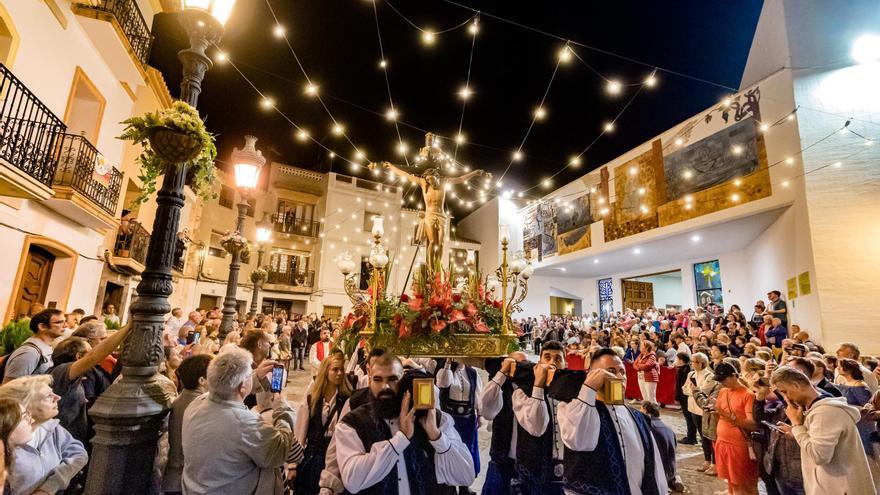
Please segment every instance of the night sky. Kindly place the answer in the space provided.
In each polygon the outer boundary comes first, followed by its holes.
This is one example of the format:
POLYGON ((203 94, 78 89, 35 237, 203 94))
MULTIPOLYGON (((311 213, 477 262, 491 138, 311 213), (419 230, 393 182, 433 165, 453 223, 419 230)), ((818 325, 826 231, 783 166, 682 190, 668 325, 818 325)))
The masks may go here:
MULTIPOLYGON (((565 38, 593 47, 571 46, 580 57, 603 76, 626 84, 643 82, 657 66, 714 83, 701 82, 658 69, 655 88, 643 88, 617 122, 614 132, 601 137, 581 158, 581 166, 555 177, 555 189, 709 106, 738 87, 762 4, 759 0, 731 2, 682 1, 672 2, 590 2, 581 0, 544 2, 496 2, 469 0, 464 5, 483 11, 474 45, 470 85, 475 94, 468 100, 462 130, 468 142, 459 147, 457 161, 501 175, 525 135, 550 78, 565 38), (495 15, 562 38, 556 38, 490 17, 495 15)), ((334 117, 345 126, 347 136, 371 159, 402 163, 394 125, 383 116, 390 106, 380 59, 372 2, 361 0, 269 0, 286 32, 292 46, 334 117)), ((399 129, 411 158, 424 139, 422 128, 450 138, 457 133, 463 103, 457 93, 465 85, 472 39, 467 25, 437 36, 433 46, 423 45, 420 33, 395 12, 392 6, 420 27, 438 32, 466 21, 475 13, 447 0, 376 1, 392 96, 400 114, 399 129)), ((599 136, 605 123, 616 116, 640 86, 624 86, 619 96, 608 95, 605 80, 575 58, 559 67, 544 104, 548 117, 535 123, 523 147, 524 160, 512 164, 502 188, 522 191, 556 172, 599 136)), ((227 24, 221 46, 240 70, 292 120, 340 156, 354 157, 354 149, 344 138, 331 134, 331 119, 317 100, 304 94, 305 79, 284 40, 273 35, 274 20, 265 0, 239 0, 227 24)), ((298 142, 293 126, 276 112, 261 108, 259 96, 229 64, 217 63, 204 80, 199 106, 210 130, 218 135, 219 158, 224 161, 248 132, 260 138, 258 146, 269 159, 313 170, 352 174, 349 164, 312 143, 298 142)), ((181 69, 175 52, 186 47, 185 35, 174 14, 159 14, 152 28, 156 39, 150 64, 162 71, 174 96, 178 95, 181 69)), ((525 197, 536 197, 550 191, 539 187, 525 197)), ((452 204, 459 218, 467 211, 452 204)), ((369 179, 369 172, 362 168, 359 174, 369 179)))

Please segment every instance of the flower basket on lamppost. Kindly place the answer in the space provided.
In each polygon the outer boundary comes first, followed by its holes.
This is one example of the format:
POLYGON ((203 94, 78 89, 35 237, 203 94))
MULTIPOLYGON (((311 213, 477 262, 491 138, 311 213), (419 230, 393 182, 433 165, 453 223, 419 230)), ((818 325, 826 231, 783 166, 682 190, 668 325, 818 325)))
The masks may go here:
POLYGON ((247 200, 252 197, 259 182, 260 171, 266 161, 261 152, 255 148, 257 138, 248 134, 245 138, 245 145, 242 149, 236 148, 232 151, 231 159, 237 188, 242 200, 237 204, 238 216, 235 230, 227 233, 221 242, 223 246, 231 255, 226 295, 224 301, 219 336, 222 341, 233 328, 233 324, 237 311, 237 301, 236 296, 241 263, 250 263, 250 252, 247 241, 242 235, 247 211, 250 206, 247 200))

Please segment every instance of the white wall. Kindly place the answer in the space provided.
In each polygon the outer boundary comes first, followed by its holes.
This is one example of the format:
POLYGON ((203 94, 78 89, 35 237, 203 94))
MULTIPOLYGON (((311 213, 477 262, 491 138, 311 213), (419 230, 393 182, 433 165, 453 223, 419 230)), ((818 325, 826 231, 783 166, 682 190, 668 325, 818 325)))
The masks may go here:
MULTIPOLYGON (((572 278, 560 278, 541 276, 532 276, 528 282, 528 295, 521 305, 523 309, 522 313, 513 315, 514 318, 533 317, 550 314, 550 299, 551 293, 554 289, 563 291, 576 297, 581 298, 584 303, 587 292, 584 280, 572 278)), ((585 304, 583 310, 586 311, 585 304)))
POLYGON ((652 283, 653 292, 654 306, 660 308, 664 308, 668 305, 683 305, 683 286, 680 272, 676 273, 634 278, 630 280, 652 283))

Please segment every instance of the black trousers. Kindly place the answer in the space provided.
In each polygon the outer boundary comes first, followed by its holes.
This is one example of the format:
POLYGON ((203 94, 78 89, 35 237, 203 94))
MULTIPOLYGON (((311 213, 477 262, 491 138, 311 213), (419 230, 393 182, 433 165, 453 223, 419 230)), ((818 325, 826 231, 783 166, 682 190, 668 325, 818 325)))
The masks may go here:
POLYGON ((696 427, 697 431, 700 435, 701 440, 701 444, 703 451, 705 460, 714 464, 715 460, 714 453, 714 441, 703 436, 702 427, 702 417, 693 414, 694 423, 696 427))
POLYGON ((292 347, 292 353, 291 368, 295 370, 303 368, 304 360, 304 347, 292 347))
POLYGON ((688 440, 696 441, 696 430, 695 419, 702 421, 700 417, 695 417, 688 409, 688 401, 686 397, 684 400, 679 400, 678 402, 682 410, 683 415, 686 423, 686 434, 685 438, 688 440))

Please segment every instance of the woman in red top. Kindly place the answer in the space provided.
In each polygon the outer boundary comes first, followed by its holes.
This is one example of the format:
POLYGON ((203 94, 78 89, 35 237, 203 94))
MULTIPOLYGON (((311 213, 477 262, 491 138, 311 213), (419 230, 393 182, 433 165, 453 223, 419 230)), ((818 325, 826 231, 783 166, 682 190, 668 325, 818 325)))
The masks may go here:
POLYGON ((576 337, 571 337, 567 342, 567 353, 565 359, 567 369, 578 370, 585 370, 585 358, 580 347, 580 340, 576 337))
POLYGON ((633 364, 633 366, 638 373, 638 381, 643 400, 656 403, 656 391, 659 378, 659 369, 656 357, 654 343, 648 340, 641 342, 640 353, 633 364))
POLYGON ((733 364, 723 361, 715 367, 714 379, 723 386, 715 403, 715 409, 719 419, 716 435, 715 448, 716 466, 718 478, 727 480, 729 493, 735 495, 757 495, 759 474, 754 452, 750 447, 749 435, 755 428, 753 413, 754 395, 743 385, 733 364))

